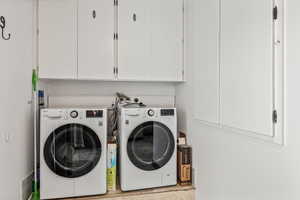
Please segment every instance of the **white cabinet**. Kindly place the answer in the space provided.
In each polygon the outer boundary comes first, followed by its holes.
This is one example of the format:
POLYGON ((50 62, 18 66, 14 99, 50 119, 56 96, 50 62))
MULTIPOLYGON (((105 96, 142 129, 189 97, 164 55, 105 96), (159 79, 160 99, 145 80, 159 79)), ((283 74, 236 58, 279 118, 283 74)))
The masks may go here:
POLYGON ((73 0, 40 0, 39 3, 39 77, 42 78, 67 79, 73 79, 77 78, 77 1, 73 0))
POLYGON ((195 94, 196 102, 195 117, 203 121, 214 123, 221 127, 243 133, 257 136, 278 143, 282 143, 283 139, 282 133, 283 127, 283 65, 283 52, 282 1, 264 0, 222 0, 205 3, 207 11, 202 11, 207 17, 208 23, 203 22, 203 16, 195 21, 202 23, 203 32, 200 25, 194 30, 200 30, 199 36, 203 39, 195 39, 196 43, 194 49, 200 49, 198 52, 205 54, 204 49, 201 44, 205 45, 208 43, 215 44, 207 48, 206 56, 199 55, 199 59, 202 63, 195 71, 194 79, 197 84, 201 84, 203 86, 195 86, 195 94), (277 19, 274 19, 273 13, 276 6, 278 15, 277 19), (220 62, 212 62, 210 58, 214 58, 220 62), (273 121, 277 116, 277 122, 273 121))
POLYGON ((120 0, 118 8, 118 76, 120 80, 132 80, 155 81, 179 81, 183 80, 183 0, 120 0))
POLYGON ((112 80, 114 77, 114 42, 113 38, 114 32, 114 5, 113 0, 79 0, 78 9, 78 79, 91 79, 112 80))
POLYGON ((114 30, 114 6, 113 1, 109 0, 40 0, 39 7, 39 74, 40 78, 69 79, 108 79, 110 80, 114 78, 114 42, 113 38, 114 30))
POLYGON ((115 5, 116 0, 40 0, 39 7, 39 78, 60 79, 108 80, 160 81, 183 81, 183 36, 183 0, 121 0, 115 5))

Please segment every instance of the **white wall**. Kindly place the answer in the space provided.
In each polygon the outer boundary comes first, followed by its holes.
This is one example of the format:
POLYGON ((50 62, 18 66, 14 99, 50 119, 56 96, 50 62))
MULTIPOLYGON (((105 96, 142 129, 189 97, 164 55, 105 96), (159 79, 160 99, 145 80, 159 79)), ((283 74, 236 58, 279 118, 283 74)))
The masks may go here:
POLYGON ((115 94, 115 92, 121 92, 125 93, 129 95, 175 95, 175 90, 174 83, 168 83, 146 82, 118 82, 88 81, 82 81, 74 80, 76 81, 68 80, 42 80, 42 86, 46 88, 48 95, 55 95, 59 96, 64 95, 106 95, 106 96, 115 94))
POLYGON ((5 16, 7 25, 6 32, 11 34, 11 40, 5 42, 0 36, 0 127, 0 156, 1 160, 0 169, 0 199, 11 200, 21 199, 21 183, 23 179, 32 173, 33 167, 33 138, 32 121, 31 106, 29 102, 31 99, 31 76, 33 64, 33 0, 0 0, 0 16, 5 16))
POLYGON ((55 102, 51 105, 64 105, 69 106, 82 104, 86 106, 102 105, 109 106, 113 103, 115 93, 120 92, 125 94, 131 97, 135 96, 140 97, 142 102, 152 105, 174 105, 175 87, 174 83, 166 83, 144 82, 111 82, 93 81, 51 80, 41 80, 40 88, 45 90, 47 96, 56 97, 60 97, 60 98, 49 98, 54 101, 58 100, 61 102, 55 102), (61 101, 62 96, 66 100, 61 101), (97 100, 101 100, 101 102, 96 102, 97 100))
MULTIPOLYGON (((210 17, 205 17, 205 13, 215 14, 209 11, 212 7, 218 3, 218 0, 206 1, 208 0, 187 0, 187 5, 186 12, 189 13, 187 27, 188 38, 187 45, 187 83, 177 87, 176 92, 177 97, 176 101, 180 112, 180 128, 188 132, 190 142, 193 144, 194 152, 194 165, 196 169, 196 177, 197 199, 214 200, 296 200, 300 199, 300 125, 299 121, 300 99, 299 89, 300 81, 299 77, 300 71, 300 61, 299 57, 300 47, 300 15, 299 11, 300 3, 298 0, 286 0, 287 7, 286 8, 286 36, 287 40, 286 47, 287 56, 286 65, 286 123, 287 146, 282 147, 256 139, 231 132, 226 132, 217 128, 201 125, 197 120, 193 118, 193 105, 194 91, 193 78, 193 73, 198 65, 205 64, 205 60, 216 52, 208 51, 203 51, 210 46, 207 38, 211 38, 206 28, 214 25, 210 23, 210 17), (205 46, 200 40, 206 40, 205 46)), ((211 44, 216 43, 212 39, 211 44)))

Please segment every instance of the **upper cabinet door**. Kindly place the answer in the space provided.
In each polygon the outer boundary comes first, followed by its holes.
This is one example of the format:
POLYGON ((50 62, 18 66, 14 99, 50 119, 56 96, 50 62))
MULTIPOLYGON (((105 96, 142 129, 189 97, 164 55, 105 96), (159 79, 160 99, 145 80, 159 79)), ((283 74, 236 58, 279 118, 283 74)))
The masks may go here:
POLYGON ((164 81, 183 81, 183 66, 183 0, 119 0, 119 7, 118 54, 118 76, 120 80, 164 81))
POLYGON ((114 79, 114 37, 114 0, 79 0, 78 13, 78 79, 95 79, 110 80, 114 79))
POLYGON ((77 78, 77 1, 73 0, 40 0, 39 3, 39 77, 42 78, 65 79, 73 79, 77 78))
POLYGON ((273 41, 273 21, 272 16, 273 5, 272 0, 221 0, 221 23, 220 76, 220 114, 221 124, 230 127, 248 131, 268 136, 273 136, 273 131, 272 114, 274 101, 273 100, 273 74, 274 70, 273 41))

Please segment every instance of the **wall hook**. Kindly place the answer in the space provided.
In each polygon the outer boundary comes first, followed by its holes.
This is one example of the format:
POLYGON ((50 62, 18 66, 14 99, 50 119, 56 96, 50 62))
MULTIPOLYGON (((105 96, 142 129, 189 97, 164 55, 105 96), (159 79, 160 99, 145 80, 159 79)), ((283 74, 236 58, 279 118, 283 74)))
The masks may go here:
POLYGON ((2 38, 5 40, 10 40, 11 36, 10 32, 6 37, 4 33, 6 25, 6 21, 4 17, 2 15, 0 18, 0 27, 2 30, 1 29, 2 34, 2 38))

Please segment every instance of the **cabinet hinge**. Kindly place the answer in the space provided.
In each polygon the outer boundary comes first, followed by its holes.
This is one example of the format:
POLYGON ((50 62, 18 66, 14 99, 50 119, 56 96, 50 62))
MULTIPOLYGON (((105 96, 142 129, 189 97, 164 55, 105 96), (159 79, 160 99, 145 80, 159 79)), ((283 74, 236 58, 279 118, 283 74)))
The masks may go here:
POLYGON ((277 111, 275 110, 274 109, 272 116, 273 123, 276 124, 278 119, 277 111))
POLYGON ((114 67, 113 70, 114 75, 118 75, 118 68, 116 67, 114 67))
POLYGON ((273 9, 273 19, 274 21, 278 19, 278 8, 276 5, 273 9))
POLYGON ((118 40, 118 33, 114 33, 113 38, 114 40, 118 40))

